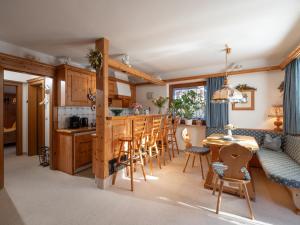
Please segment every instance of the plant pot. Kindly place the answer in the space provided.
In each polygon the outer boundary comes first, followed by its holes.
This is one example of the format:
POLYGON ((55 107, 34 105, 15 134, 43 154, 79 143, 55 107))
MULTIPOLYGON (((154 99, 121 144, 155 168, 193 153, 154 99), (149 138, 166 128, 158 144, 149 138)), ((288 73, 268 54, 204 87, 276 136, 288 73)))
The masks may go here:
POLYGON ((192 119, 183 119, 185 120, 185 124, 188 125, 192 125, 193 121, 192 119))

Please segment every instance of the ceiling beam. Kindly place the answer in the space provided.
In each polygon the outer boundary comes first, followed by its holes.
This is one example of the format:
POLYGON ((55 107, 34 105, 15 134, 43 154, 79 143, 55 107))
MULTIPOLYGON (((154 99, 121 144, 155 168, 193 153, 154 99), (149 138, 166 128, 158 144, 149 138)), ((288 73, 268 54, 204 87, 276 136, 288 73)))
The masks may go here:
POLYGON ((43 63, 29 59, 19 57, 3 53, 0 53, 0 66, 7 70, 11 70, 11 71, 27 73, 35 75, 47 76, 54 77, 55 75, 55 66, 43 63))
POLYGON ((288 56, 284 59, 280 65, 280 68, 283 69, 292 61, 297 58, 300 57, 300 43, 288 56))
POLYGON ((153 84, 160 85, 165 85, 165 82, 154 77, 150 75, 136 69, 128 66, 122 63, 117 61, 110 58, 109 57, 108 63, 109 67, 119 71, 124 72, 131 75, 145 80, 153 84))

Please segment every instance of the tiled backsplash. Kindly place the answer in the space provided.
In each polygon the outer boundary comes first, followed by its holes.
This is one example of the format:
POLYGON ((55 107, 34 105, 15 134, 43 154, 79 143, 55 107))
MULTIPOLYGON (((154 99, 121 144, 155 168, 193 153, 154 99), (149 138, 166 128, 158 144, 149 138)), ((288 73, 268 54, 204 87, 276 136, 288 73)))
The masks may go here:
MULTIPOLYGON (((88 118, 89 125, 96 122, 96 111, 92 111, 90 107, 58 107, 58 128, 61 129, 68 128, 69 124, 69 118, 74 115, 81 117, 85 117, 88 118)), ((123 116, 130 115, 132 112, 132 110, 127 108, 123 108, 123 112, 119 115, 123 116)), ((109 109, 109 116, 114 116, 114 115, 109 109)), ((113 107, 109 108, 112 109, 113 107)))
POLYGON ((69 124, 69 117, 73 116, 74 115, 81 117, 85 117, 88 118, 89 126, 92 122, 95 123, 96 119, 96 111, 92 111, 90 107, 58 107, 58 128, 68 128, 69 124))

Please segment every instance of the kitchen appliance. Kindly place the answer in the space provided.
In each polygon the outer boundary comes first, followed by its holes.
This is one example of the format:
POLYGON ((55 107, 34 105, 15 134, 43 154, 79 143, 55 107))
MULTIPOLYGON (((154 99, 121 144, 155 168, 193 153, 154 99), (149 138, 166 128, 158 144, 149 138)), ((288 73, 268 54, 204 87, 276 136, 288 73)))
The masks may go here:
POLYGON ((71 129, 75 129, 80 128, 80 117, 76 116, 73 116, 69 118, 69 128, 71 129))
POLYGON ((80 118, 80 127, 88 127, 88 118, 84 117, 80 118))

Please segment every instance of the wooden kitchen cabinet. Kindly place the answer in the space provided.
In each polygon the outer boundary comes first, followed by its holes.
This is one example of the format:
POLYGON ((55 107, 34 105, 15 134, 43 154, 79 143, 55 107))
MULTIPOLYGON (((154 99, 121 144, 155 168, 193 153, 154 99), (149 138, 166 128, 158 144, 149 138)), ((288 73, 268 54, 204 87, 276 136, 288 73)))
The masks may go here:
POLYGON ((93 141, 92 135, 96 131, 88 131, 82 132, 70 131, 67 129, 61 129, 57 134, 57 151, 56 155, 57 165, 57 169, 61 171, 72 175, 78 172, 91 166, 92 161, 93 141))
POLYGON ((112 80, 109 80, 108 85, 109 98, 110 97, 115 97, 117 94, 116 82, 112 80))
POLYGON ((91 102, 88 98, 89 89, 94 88, 91 86, 96 84, 96 79, 94 79, 94 84, 92 84, 92 79, 93 73, 87 70, 78 68, 72 66, 66 65, 62 65, 57 67, 57 71, 58 103, 59 106, 91 106, 91 102))
POLYGON ((81 135, 75 136, 74 155, 74 168, 75 170, 88 164, 91 163, 92 159, 93 140, 90 134, 85 134, 87 135, 81 135))

